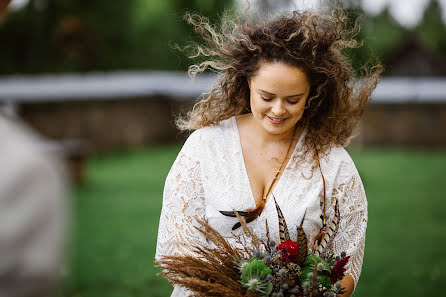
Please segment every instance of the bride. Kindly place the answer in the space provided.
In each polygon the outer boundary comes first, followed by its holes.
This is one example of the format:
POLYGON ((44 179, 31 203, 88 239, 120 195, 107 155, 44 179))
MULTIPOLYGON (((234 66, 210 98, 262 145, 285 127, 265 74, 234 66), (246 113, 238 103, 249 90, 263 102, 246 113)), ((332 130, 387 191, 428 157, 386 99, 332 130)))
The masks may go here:
MULTIPOLYGON (((181 129, 193 131, 183 146, 166 179, 159 227, 156 258, 177 253, 188 253, 186 247, 192 244, 207 245, 206 240, 195 230, 196 222, 194 216, 204 219, 236 247, 235 236, 242 232, 237 219, 227 215, 231 210, 245 211, 248 224, 260 238, 266 238, 265 220, 268 220, 269 234, 278 234, 278 220, 273 195, 279 205, 290 229, 290 237, 295 238, 296 229, 305 214, 303 227, 312 242, 334 213, 334 202, 339 201, 340 219, 339 229, 335 237, 330 239, 327 248, 331 254, 340 254, 343 250, 350 258, 342 283, 346 290, 343 296, 351 296, 359 279, 363 259, 367 218, 367 201, 361 180, 353 162, 344 148, 348 143, 378 80, 381 69, 379 65, 354 86, 352 69, 342 50, 356 45, 350 37, 355 33, 345 28, 346 18, 341 9, 331 14, 297 12, 267 20, 223 18, 221 30, 217 30, 204 18, 194 15, 187 15, 187 20, 203 38, 205 45, 193 48, 195 54, 205 57, 205 61, 190 67, 189 72, 192 76, 209 68, 222 73, 220 81, 210 92, 201 97, 187 117, 179 118, 178 125, 181 129)), ((188 296, 192 293, 176 286, 171 296, 188 296)))

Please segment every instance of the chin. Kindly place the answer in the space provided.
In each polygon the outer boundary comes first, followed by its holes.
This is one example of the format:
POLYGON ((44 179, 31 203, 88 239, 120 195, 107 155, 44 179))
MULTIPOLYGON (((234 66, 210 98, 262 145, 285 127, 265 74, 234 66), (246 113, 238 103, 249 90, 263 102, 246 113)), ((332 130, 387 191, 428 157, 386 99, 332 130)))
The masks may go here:
POLYGON ((272 124, 266 118, 266 121, 263 126, 266 131, 272 134, 278 135, 281 134, 285 133, 291 129, 295 128, 294 127, 294 125, 284 124, 286 125, 278 125, 276 126, 272 124))

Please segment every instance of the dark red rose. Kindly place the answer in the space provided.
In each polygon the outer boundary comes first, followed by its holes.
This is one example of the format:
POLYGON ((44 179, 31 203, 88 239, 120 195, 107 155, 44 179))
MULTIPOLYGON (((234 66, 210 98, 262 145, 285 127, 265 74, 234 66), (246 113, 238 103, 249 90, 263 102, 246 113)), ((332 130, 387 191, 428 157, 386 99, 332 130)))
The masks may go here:
POLYGON ((288 240, 283 242, 275 249, 280 250, 281 250, 281 260, 286 263, 291 262, 297 262, 298 250, 298 243, 293 241, 288 240))

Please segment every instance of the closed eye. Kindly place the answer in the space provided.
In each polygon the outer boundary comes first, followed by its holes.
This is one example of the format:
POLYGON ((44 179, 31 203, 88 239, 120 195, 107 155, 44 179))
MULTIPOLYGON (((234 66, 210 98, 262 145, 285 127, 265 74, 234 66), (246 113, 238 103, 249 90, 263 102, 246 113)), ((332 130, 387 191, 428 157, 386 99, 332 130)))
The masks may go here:
POLYGON ((264 101, 268 102, 272 100, 271 98, 266 98, 262 96, 261 95, 261 99, 264 101))
POLYGON ((295 100, 288 100, 288 103, 291 104, 296 104, 301 100, 299 99, 295 100))

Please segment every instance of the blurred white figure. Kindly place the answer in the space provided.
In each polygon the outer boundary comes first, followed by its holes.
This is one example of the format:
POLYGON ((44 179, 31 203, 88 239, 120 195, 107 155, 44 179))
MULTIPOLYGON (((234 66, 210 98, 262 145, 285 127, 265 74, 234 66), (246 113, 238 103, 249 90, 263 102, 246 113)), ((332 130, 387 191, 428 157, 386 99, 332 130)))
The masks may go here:
POLYGON ((54 296, 62 263, 66 222, 66 185, 65 174, 59 163, 50 155, 43 150, 42 141, 21 124, 0 114, 0 284, 0 297, 33 297, 54 296))

